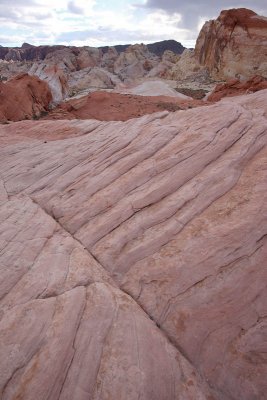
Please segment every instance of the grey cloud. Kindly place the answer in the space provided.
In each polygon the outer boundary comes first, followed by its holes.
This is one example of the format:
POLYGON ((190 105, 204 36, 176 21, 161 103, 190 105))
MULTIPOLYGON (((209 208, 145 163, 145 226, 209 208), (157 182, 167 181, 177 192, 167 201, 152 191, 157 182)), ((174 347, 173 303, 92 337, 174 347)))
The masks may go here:
POLYGON ((70 1, 68 4, 68 11, 75 14, 82 14, 84 13, 83 9, 76 5, 74 1, 70 1))
POLYGON ((182 16, 181 26, 188 29, 197 29, 199 18, 204 17, 210 19, 218 16, 222 9, 243 7, 251 9, 260 14, 265 15, 267 14, 267 9, 266 0, 243 0, 245 1, 226 0, 223 2, 216 2, 213 0, 199 0, 199 2, 187 0, 180 1, 174 0, 147 0, 145 5, 139 5, 139 7, 150 9, 155 9, 162 10, 170 14, 176 12, 181 14, 182 16))
POLYGON ((9 9, 6 7, 2 7, 0 13, 0 20, 10 20, 14 21, 19 20, 20 16, 21 17, 20 13, 17 12, 9 9))
POLYGON ((35 0, 27 0, 27 2, 24 1, 26 0, 11 0, 13 1, 7 0, 1 0, 1 7, 6 5, 7 6, 15 8, 18 7, 35 7, 39 5, 35 0))
POLYGON ((21 7, 14 7, 12 2, 12 7, 5 4, 0 7, 0 21, 3 22, 10 23, 10 22, 19 24, 19 25, 28 27, 33 26, 37 27, 41 25, 46 23, 45 21, 49 19, 53 16, 52 12, 46 10, 41 8, 30 8, 26 9, 21 7))

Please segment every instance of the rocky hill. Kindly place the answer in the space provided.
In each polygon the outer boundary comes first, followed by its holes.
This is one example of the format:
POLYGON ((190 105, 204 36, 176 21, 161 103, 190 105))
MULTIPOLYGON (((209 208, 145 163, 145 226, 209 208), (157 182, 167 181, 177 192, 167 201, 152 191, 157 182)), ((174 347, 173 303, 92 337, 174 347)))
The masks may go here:
MULTIPOLYGON (((185 47, 180 43, 174 40, 166 40, 158 42, 157 42, 145 45, 147 46, 147 47, 150 52, 155 54, 160 57, 162 56, 164 52, 168 50, 171 51, 176 54, 182 54, 185 49, 185 47)), ((125 51, 130 45, 129 44, 127 45, 116 45, 114 46, 117 52, 120 53, 125 51)), ((101 47, 101 49, 105 49, 108 47, 101 47)))
MULTIPOLYGON (((10 61, 10 60, 17 61, 31 61, 44 60, 48 54, 52 54, 60 50, 69 49, 75 54, 77 54, 87 47, 90 48, 90 46, 81 47, 69 46, 58 45, 48 46, 35 46, 27 43, 23 43, 22 47, 5 47, 1 46, 0 53, 0 59, 10 61)), ((176 54, 181 54, 186 48, 180 43, 174 40, 164 40, 164 41, 152 43, 147 45, 148 50, 152 53, 158 56, 162 56, 165 50, 170 50, 176 54)), ((119 53, 126 51, 127 48, 131 46, 129 43, 125 45, 118 45, 114 46, 115 50, 119 53)), ((94 49, 98 49, 104 53, 108 52, 110 48, 109 46, 105 46, 94 49)))

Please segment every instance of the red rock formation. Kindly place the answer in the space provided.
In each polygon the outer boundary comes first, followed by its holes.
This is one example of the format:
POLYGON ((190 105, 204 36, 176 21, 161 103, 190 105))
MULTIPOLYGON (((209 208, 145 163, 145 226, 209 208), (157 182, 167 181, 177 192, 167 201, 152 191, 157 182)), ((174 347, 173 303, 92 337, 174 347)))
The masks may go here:
POLYGON ((212 20, 205 23, 198 37, 195 50, 195 54, 200 63, 208 68, 210 72, 214 77, 222 79, 229 78, 249 78, 257 74, 267 77, 267 49, 266 45, 267 37, 267 19, 259 16, 254 12, 244 8, 238 9, 223 10, 217 20, 212 20))
POLYGON ((0 126, 0 372, 0 397, 4 400, 85 400, 137 400, 264 400, 267 392, 267 318, 267 189, 267 89, 247 96, 229 98, 213 105, 174 113, 163 112, 124 122, 76 121, 26 121, 0 126), (54 131, 58 140, 50 141, 51 137, 54 131), (61 140, 57 135, 66 132, 66 137, 61 140))
POLYGON ((222 98, 231 96, 235 96, 247 93, 252 93, 256 92, 260 90, 267 89, 267 79, 260 76, 256 76, 246 81, 241 81, 237 79, 232 79, 225 83, 217 85, 211 94, 207 98, 208 101, 218 101, 222 98))
POLYGON ((21 74, 4 83, 0 82, 0 121, 18 121, 24 119, 29 119, 40 116, 41 113, 48 111, 49 105, 52 99, 51 92, 47 84, 36 77, 30 76, 27 74, 21 74))
POLYGON ((45 119, 89 119, 91 118, 104 121, 114 121, 116 120, 123 121, 164 110, 175 111, 204 105, 204 102, 196 100, 183 100, 172 97, 164 96, 142 96, 126 94, 102 92, 94 92, 86 96, 64 102, 53 110, 45 119))

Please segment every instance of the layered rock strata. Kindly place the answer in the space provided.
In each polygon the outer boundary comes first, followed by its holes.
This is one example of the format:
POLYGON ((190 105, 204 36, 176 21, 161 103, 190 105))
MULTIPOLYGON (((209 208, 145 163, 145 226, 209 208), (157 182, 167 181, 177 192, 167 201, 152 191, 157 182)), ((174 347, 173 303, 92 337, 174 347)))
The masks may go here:
POLYGON ((1 356, 1 387, 3 400, 19 398, 28 399, 173 399, 263 400, 266 394, 267 272, 267 193, 266 189, 267 175, 267 90, 250 95, 226 99, 214 105, 170 114, 163 112, 124 122, 72 121, 25 121, 0 128, 1 154, 0 160, 1 180, 1 314, 0 318, 1 356), (52 140, 51 125, 58 137, 52 140))

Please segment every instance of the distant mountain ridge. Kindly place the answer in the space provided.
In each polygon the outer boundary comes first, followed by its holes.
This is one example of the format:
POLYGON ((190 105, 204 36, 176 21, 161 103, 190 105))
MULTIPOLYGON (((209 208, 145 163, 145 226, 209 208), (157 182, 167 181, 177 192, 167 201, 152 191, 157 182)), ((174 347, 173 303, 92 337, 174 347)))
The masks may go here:
MULTIPOLYGON (((81 49, 83 47, 68 46, 58 45, 48 46, 50 45, 35 46, 27 43, 23 43, 21 47, 4 47, 0 45, 0 59, 11 61, 27 61, 44 60, 47 54, 61 49, 68 48, 73 50, 77 49, 81 49)), ((174 40, 166 40, 157 42, 146 45, 149 51, 157 55, 161 57, 165 50, 170 50, 177 54, 182 54, 185 48, 182 44, 174 40)), ((125 45, 107 46, 97 47, 105 53, 106 53, 110 47, 114 47, 118 53, 125 51, 131 44, 127 44, 125 45)), ((83 46, 86 47, 91 47, 89 46, 83 46)))
MULTIPOLYGON (((181 43, 174 40, 165 40, 163 41, 157 42, 149 44, 146 44, 147 47, 149 51, 161 57, 163 55, 164 51, 168 50, 172 51, 176 54, 182 54, 185 49, 185 48, 181 43)), ((128 44, 125 44, 127 45, 116 45, 114 46, 118 53, 120 53, 124 51, 130 46, 132 45, 128 44)), ((106 48, 107 49, 108 49, 108 45, 104 47, 100 47, 104 52, 106 48)))

